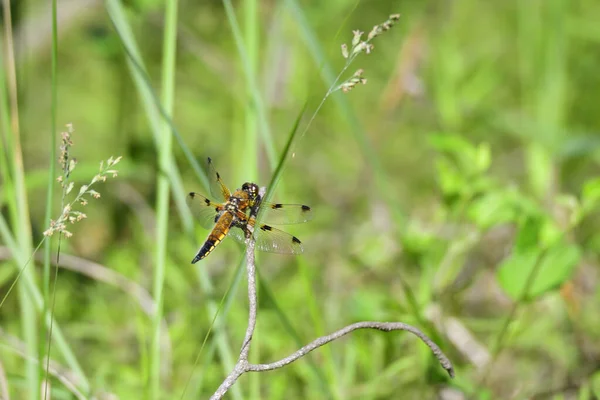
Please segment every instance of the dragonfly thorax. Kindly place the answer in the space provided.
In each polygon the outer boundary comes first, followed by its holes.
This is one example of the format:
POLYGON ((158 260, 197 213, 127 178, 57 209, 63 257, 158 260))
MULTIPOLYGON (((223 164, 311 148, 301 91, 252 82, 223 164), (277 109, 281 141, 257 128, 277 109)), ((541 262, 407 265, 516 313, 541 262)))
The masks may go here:
POLYGON ((247 197, 248 197, 247 193, 241 191, 237 191, 232 195, 230 197, 226 204, 225 202, 224 209, 229 212, 236 215, 238 211, 245 212, 248 206, 249 201, 247 197))
POLYGON ((225 207, 226 210, 231 212, 234 213, 239 209, 239 199, 235 197, 232 196, 226 204, 225 207))

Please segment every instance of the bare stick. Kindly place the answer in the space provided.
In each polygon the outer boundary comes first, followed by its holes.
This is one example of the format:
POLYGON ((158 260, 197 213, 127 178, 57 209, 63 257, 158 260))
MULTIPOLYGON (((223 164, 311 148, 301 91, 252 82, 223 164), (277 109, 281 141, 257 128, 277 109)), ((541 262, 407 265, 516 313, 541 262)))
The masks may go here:
POLYGON ((280 368, 297 360, 312 351, 353 331, 360 329, 374 329, 388 332, 391 331, 401 330, 411 332, 420 338, 432 351, 442 366, 448 373, 451 377, 455 377, 452 365, 448 358, 444 355, 441 349, 427 336, 415 327, 399 322, 387 322, 365 321, 352 324, 341 329, 329 335, 318 338, 309 344, 303 347, 287 357, 269 364, 248 364, 247 371, 259 372, 260 371, 266 371, 280 368))
POLYGON ((450 361, 433 341, 417 328, 400 322, 380 322, 368 321, 355 323, 345 327, 329 335, 320 337, 283 359, 267 364, 252 364, 247 361, 254 330, 256 325, 257 311, 257 303, 254 253, 255 249, 255 242, 253 237, 249 237, 246 241, 246 252, 248 283, 249 309, 249 321, 239 358, 234 368, 225 379, 210 399, 214 400, 221 399, 242 374, 249 372, 258 372, 278 369, 299 359, 314 350, 351 332, 360 329, 375 329, 388 332, 398 330, 407 331, 419 337, 432 351, 442 366, 448 373, 450 377, 454 377, 454 371, 450 361))

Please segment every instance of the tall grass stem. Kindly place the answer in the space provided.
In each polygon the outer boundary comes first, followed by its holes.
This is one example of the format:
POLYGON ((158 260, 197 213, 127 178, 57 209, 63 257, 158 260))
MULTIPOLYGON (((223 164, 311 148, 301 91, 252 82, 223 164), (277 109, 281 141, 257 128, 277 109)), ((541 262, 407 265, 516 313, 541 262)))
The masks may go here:
MULTIPOLYGON (((157 222, 155 263, 153 289, 156 311, 153 317, 153 335, 149 360, 150 364, 150 399, 159 399, 161 395, 161 368, 165 368, 170 370, 170 366, 162 366, 161 353, 161 321, 163 317, 163 291, 166 266, 168 230, 169 202, 170 187, 168 175, 158 173, 156 218, 157 222)), ((162 82, 161 88, 162 94, 162 105, 169 118, 172 116, 174 102, 176 51, 177 27, 177 14, 178 0, 165 0, 165 27, 163 41, 162 82)), ((172 159, 172 137, 169 124, 163 121, 158 151, 160 167, 164 171, 170 170, 172 159)))

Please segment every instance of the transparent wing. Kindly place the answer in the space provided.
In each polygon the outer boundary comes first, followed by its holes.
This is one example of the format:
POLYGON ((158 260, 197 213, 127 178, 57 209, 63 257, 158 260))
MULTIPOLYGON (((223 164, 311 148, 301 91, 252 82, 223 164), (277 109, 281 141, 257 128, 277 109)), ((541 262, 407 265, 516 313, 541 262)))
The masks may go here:
POLYGON ((242 228, 236 226, 232 226, 227 236, 230 237, 236 241, 240 243, 245 244, 245 234, 242 229, 242 228))
POLYGON ((280 225, 301 223, 309 221, 313 218, 313 211, 309 206, 300 204, 263 203, 262 202, 259 212, 258 221, 266 222, 271 224, 280 225))
MULTIPOLYGON (((286 254, 301 254, 304 250, 302 243, 299 239, 292 235, 267 225, 264 224, 259 226, 254 230, 254 234, 256 242, 255 248, 261 251, 273 253, 286 254)), ((245 235, 243 230, 239 227, 232 227, 228 235, 240 243, 245 243, 245 235)))
POLYGON ((201 226, 207 229, 211 229, 214 227, 218 213, 223 210, 223 205, 215 203, 201 194, 193 192, 191 192, 186 196, 186 201, 196 219, 197 219, 201 226))
POLYGON ((208 160, 209 178, 211 195, 219 201, 225 201, 229 200, 230 192, 223 182, 219 174, 216 170, 212 161, 209 156, 208 160))

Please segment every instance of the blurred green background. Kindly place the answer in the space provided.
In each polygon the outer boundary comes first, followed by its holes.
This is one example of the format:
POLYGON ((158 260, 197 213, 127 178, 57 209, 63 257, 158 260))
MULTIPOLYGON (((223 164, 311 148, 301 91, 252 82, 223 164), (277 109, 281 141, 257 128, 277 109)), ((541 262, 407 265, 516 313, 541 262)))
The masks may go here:
MULTIPOLYGON (((600 399, 599 173, 600 151, 600 2, 589 0, 432 1, 350 0, 310 1, 178 1, 176 16, 172 3, 153 0, 3 1, 0 125, 2 132, 0 258, 0 397, 39 399, 46 368, 49 329, 44 311, 51 309, 54 317, 49 379, 51 398, 208 398, 236 361, 247 324, 247 300, 242 247, 227 238, 209 257, 194 265, 189 263, 209 233, 193 223, 184 202, 188 191, 208 194, 201 169, 210 155, 231 190, 250 180, 267 186, 304 103, 308 104, 274 196, 277 202, 310 204, 316 215, 312 222, 283 228, 303 240, 306 253, 299 257, 258 254, 260 312, 250 361, 272 363, 319 336, 361 320, 401 321, 419 327, 437 342, 455 364, 456 378, 450 381, 427 347, 406 332, 357 331, 293 364, 272 372, 243 375, 227 396, 233 399, 600 399), (74 236, 61 241, 53 308, 54 269, 44 266, 44 253, 56 261, 58 234, 45 242, 29 264, 28 260, 47 228, 48 172, 59 151, 59 134, 68 122, 73 124, 71 156, 77 159, 70 198, 97 173, 99 161, 122 155, 118 177, 94 186, 103 196, 80 208, 89 218, 69 227, 74 236), (368 32, 394 12, 403 15, 393 28, 375 39, 372 54, 360 54, 344 74, 342 81, 362 67, 368 82, 347 93, 336 91, 315 111, 345 63, 339 45, 351 42, 353 29, 368 32), (57 35, 53 35, 53 5, 57 5, 57 35)), ((60 216, 61 188, 53 185, 52 218, 60 216)))

